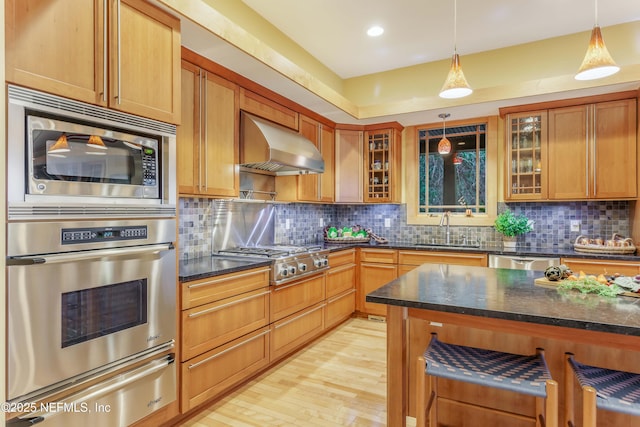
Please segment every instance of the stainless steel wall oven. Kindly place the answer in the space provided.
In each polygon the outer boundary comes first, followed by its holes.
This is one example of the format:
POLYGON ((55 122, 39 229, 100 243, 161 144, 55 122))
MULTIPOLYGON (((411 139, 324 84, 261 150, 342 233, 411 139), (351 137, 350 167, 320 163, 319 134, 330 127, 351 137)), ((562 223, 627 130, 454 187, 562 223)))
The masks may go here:
POLYGON ((175 126, 15 86, 8 85, 7 202, 7 396, 10 408, 21 409, 9 415, 9 424, 38 423, 48 426, 127 426, 177 399, 176 365, 174 361, 176 333, 176 233, 175 126))

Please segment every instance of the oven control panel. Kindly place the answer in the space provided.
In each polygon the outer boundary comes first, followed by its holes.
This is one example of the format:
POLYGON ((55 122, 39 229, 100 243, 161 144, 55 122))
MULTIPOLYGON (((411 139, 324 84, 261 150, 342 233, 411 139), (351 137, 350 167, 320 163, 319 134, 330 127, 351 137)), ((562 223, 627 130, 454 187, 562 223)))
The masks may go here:
POLYGON ((117 226, 113 227, 96 227, 74 228, 63 228, 61 235, 61 244, 91 243, 111 241, 145 239, 147 238, 147 226, 117 226))

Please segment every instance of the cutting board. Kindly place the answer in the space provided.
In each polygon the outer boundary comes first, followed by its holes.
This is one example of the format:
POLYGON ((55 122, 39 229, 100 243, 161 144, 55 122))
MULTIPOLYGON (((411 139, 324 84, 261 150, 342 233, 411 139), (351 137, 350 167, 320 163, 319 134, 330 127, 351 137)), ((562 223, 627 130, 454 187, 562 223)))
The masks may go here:
MULTIPOLYGON (((546 278, 536 278, 533 282, 537 285, 551 287, 556 287, 565 281, 566 280, 556 281, 551 281, 546 278)), ((618 295, 622 296, 626 296, 631 297, 640 298, 640 293, 628 292, 624 292, 618 295)))

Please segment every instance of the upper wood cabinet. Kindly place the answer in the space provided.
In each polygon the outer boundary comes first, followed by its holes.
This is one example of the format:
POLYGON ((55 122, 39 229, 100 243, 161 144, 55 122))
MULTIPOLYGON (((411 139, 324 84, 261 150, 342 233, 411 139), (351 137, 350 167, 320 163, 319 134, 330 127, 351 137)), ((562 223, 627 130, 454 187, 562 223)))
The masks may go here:
POLYGON ((633 198, 637 196, 636 159, 636 99, 608 102, 549 110, 549 198, 556 200, 579 199, 606 199, 633 198))
POLYGON ((389 203, 399 202, 401 190, 401 148, 400 133, 396 129, 390 128, 389 129, 371 130, 365 131, 364 163, 365 180, 364 202, 389 203))
POLYGON ((534 112, 508 115, 506 122, 506 157, 507 185, 506 192, 508 200, 539 200, 547 198, 547 111, 538 111, 534 112))
POLYGON ((297 199, 301 201, 320 202, 330 203, 334 201, 334 130, 306 116, 300 115, 299 125, 301 134, 312 142, 318 149, 321 153, 324 161, 325 169, 323 174, 314 174, 298 175, 297 180, 298 192, 297 199))
POLYGON ((339 129, 336 131, 335 144, 335 202, 340 203, 359 203, 363 202, 364 181, 363 160, 364 156, 363 149, 363 131, 359 130, 345 130, 339 129))
POLYGON ((299 113, 290 109, 269 99, 241 87, 240 92, 240 109, 297 131, 299 130, 299 113))
POLYGON ((636 99, 616 100, 508 115, 506 123, 506 180, 505 200, 554 200, 631 199, 637 197, 637 144, 636 132, 637 114, 636 99))
POLYGON ((183 120, 177 131, 178 157, 178 187, 180 195, 189 195, 219 197, 239 197, 239 174, 238 170, 239 152, 238 134, 239 135, 238 89, 236 85, 184 60, 182 66, 182 102, 183 120))
POLYGON ((62 96, 170 123, 180 123, 180 20, 141 0, 6 0, 5 6, 6 48, 6 81, 62 96))

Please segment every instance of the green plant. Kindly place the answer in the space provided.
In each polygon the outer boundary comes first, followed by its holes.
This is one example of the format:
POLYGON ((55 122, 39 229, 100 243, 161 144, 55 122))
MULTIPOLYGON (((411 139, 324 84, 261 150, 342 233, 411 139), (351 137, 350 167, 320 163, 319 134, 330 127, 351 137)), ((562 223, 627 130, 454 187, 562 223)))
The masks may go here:
POLYGON ((498 215, 494 223, 496 231, 508 237, 512 237, 529 232, 529 231, 533 230, 533 222, 523 215, 515 215, 508 208, 498 215))

